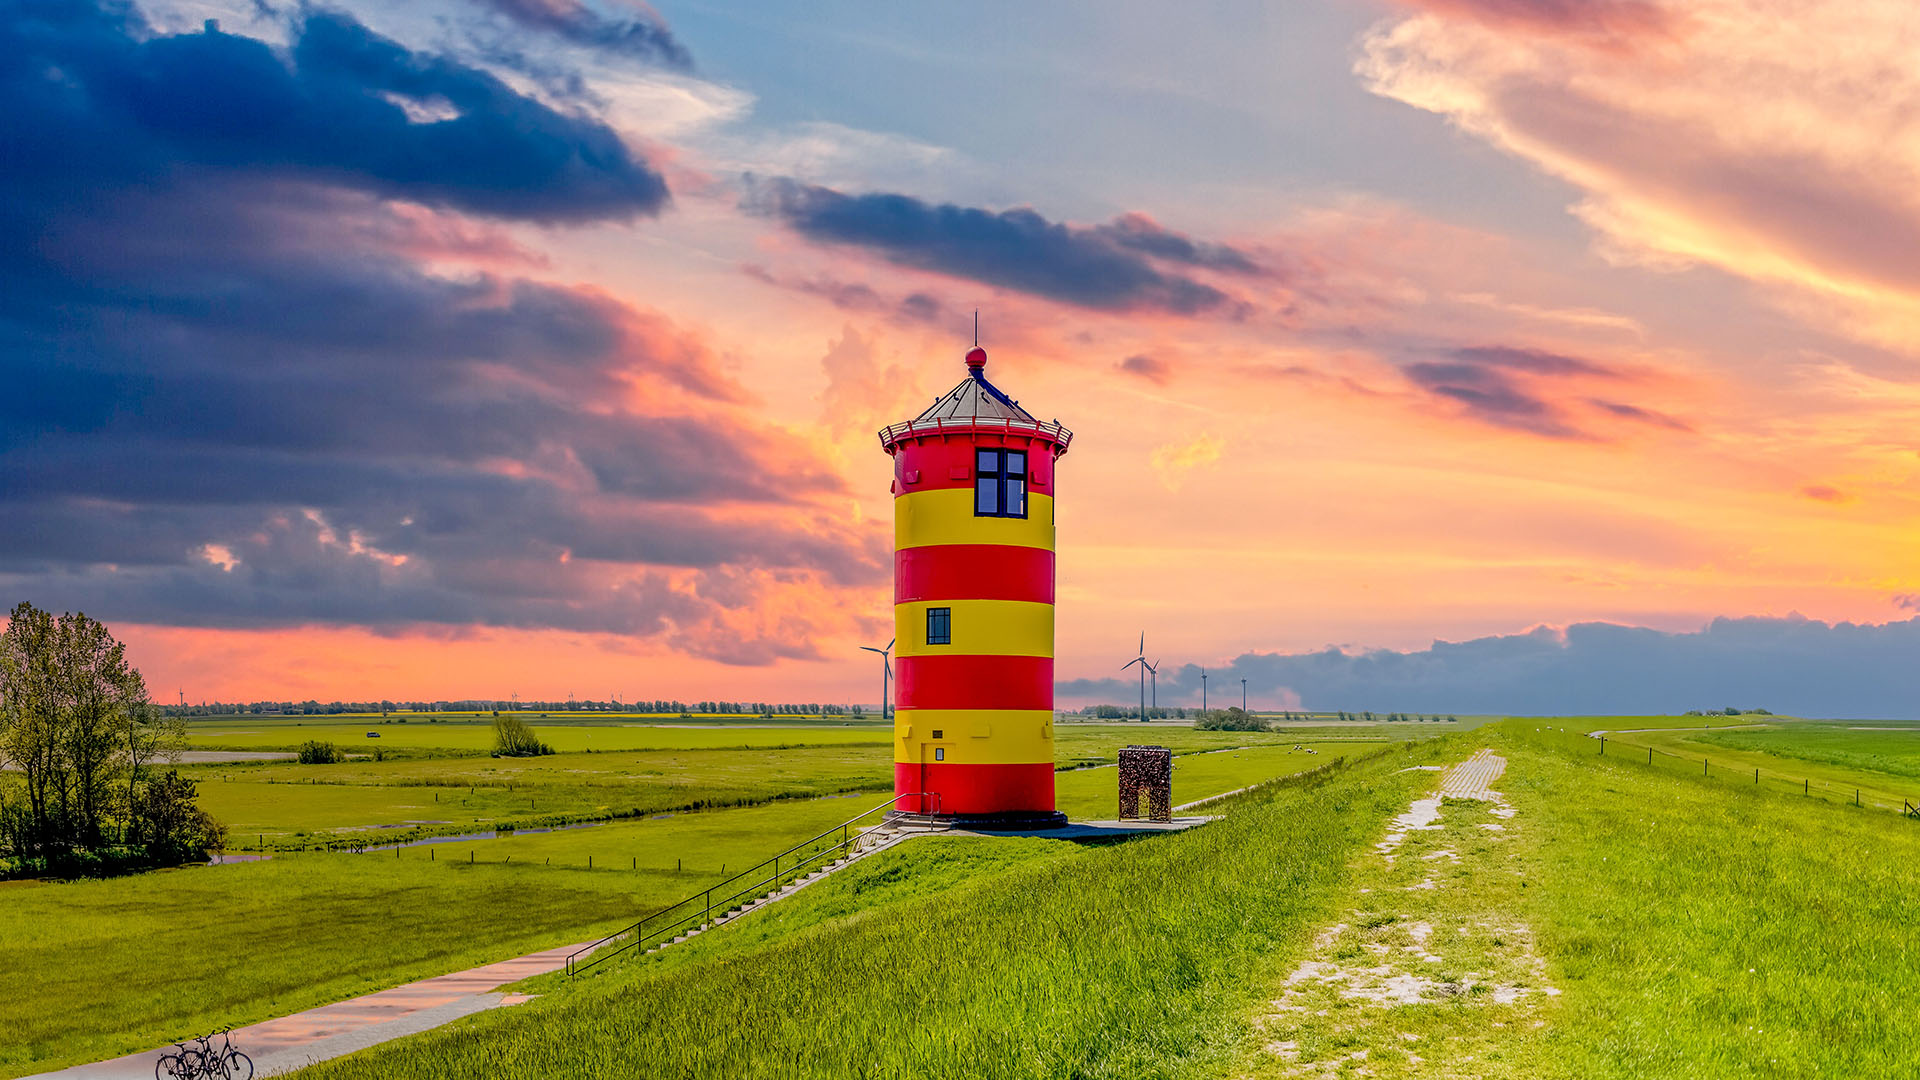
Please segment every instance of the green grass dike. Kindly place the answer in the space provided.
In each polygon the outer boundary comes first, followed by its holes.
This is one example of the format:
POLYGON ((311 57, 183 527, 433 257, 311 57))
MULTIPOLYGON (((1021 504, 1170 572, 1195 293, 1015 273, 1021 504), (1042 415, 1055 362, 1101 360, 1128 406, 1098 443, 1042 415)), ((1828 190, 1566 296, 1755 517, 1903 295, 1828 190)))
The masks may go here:
POLYGON ((308 1075, 328 1077, 461 1077, 538 1072, 542 1076, 782 1077, 1161 1077, 1213 1073, 1227 1067, 1252 994, 1298 955, 1359 853, 1431 775, 1394 769, 1433 753, 1429 745, 1403 745, 1354 768, 1284 781, 1233 802, 1230 817, 1193 831, 1092 848, 1042 840, 937 837, 911 841, 736 924, 653 957, 619 958, 581 980, 544 979, 535 1001, 315 1067, 308 1075))
POLYGON ((1552 1078, 1890 1077, 1912 1075, 1920 1018, 1908 1005, 1920 988, 1920 930, 1908 913, 1920 873, 1920 827, 1897 815, 1752 785, 1731 774, 1705 778, 1630 758, 1599 757, 1596 741, 1528 719, 1470 735, 1510 759, 1500 804, 1447 800, 1429 829, 1407 830, 1388 861, 1378 850, 1365 855, 1302 964, 1267 986, 1242 1039, 1233 1077, 1552 1078))

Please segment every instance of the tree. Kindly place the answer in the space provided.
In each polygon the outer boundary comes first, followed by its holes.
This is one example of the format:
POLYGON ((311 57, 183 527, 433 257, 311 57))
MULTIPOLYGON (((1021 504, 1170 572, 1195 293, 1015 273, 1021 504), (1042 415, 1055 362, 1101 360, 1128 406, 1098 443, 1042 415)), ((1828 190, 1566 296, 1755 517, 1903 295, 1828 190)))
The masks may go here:
POLYGON ((553 753, 552 748, 539 739, 518 715, 510 713, 496 719, 494 723, 495 745, 494 756, 539 756, 553 753))
POLYGON ((1271 731, 1271 726, 1266 719, 1244 712, 1238 706, 1220 710, 1213 710, 1200 714, 1195 720, 1193 726, 1196 730, 1251 731, 1271 731))
POLYGON ((64 863, 81 854, 106 856, 116 844, 125 846, 132 813, 150 764, 162 756, 175 756, 184 740, 184 719, 163 717, 149 701, 142 676, 126 662, 125 649, 102 624, 79 612, 55 617, 25 602, 13 608, 6 631, 0 634, 0 753, 14 766, 20 780, 0 779, 0 850, 18 860, 45 865, 64 863))
POLYGON ((155 861, 168 865, 204 858, 224 846, 226 829, 196 805, 197 783, 180 777, 174 769, 142 786, 132 806, 132 823, 135 842, 155 861))

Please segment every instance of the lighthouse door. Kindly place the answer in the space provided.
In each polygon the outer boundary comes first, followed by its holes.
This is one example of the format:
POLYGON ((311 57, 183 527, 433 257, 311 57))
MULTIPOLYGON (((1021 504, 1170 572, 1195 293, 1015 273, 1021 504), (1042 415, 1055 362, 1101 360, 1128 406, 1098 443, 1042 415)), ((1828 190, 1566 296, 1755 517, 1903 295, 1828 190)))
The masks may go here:
POLYGON ((920 809, 922 813, 940 813, 949 812, 941 803, 936 794, 938 790, 938 770, 930 767, 947 759, 947 749, 944 745, 933 743, 921 743, 920 781, 919 791, 923 793, 920 809))

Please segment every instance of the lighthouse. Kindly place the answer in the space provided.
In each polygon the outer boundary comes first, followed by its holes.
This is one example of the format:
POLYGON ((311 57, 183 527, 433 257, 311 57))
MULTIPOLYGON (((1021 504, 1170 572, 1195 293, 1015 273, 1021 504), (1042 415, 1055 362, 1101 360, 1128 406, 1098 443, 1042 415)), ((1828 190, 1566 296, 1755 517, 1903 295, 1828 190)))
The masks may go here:
POLYGON ((894 762, 897 807, 983 826, 1027 827, 1065 824, 1054 803, 1053 670, 1055 575, 1055 465, 1068 448, 1072 433, 1057 423, 1039 421, 988 380, 986 352, 976 345, 965 357, 966 377, 918 416, 880 431, 879 438, 894 463, 896 696, 894 762))

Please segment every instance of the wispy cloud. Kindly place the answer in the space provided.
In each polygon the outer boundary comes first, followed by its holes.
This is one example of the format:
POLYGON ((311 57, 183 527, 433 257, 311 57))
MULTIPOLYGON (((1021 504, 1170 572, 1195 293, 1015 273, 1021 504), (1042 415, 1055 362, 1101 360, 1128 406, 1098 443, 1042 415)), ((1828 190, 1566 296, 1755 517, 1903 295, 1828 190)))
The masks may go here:
POLYGON ((1222 458, 1226 445, 1225 440, 1213 434, 1202 432, 1187 442, 1163 445, 1154 449, 1150 455, 1150 463, 1164 486, 1169 490, 1178 490, 1189 472, 1195 469, 1216 464, 1222 458))
POLYGON ((611 15, 580 0, 478 0, 523 27, 550 33, 573 44, 682 69, 692 67, 692 58, 657 12, 644 5, 627 4, 619 15, 611 15))

